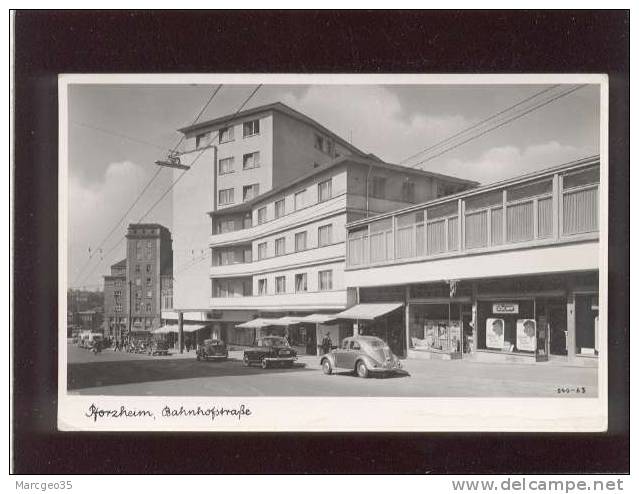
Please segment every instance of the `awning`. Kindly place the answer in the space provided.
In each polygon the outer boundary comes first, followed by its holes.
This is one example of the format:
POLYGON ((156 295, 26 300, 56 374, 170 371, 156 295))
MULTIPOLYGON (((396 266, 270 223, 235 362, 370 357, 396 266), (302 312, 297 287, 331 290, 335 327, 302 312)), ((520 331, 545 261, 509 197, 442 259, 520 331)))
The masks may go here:
POLYGON ((237 328, 252 329, 257 329, 268 326, 277 325, 278 319, 261 318, 257 318, 252 320, 236 325, 237 328))
POLYGON ((282 326, 287 326, 300 323, 301 322, 303 322, 303 318, 299 317, 286 316, 275 320, 276 322, 273 323, 273 325, 282 326))
POLYGON ((334 318, 339 319, 366 320, 372 320, 389 313, 403 306, 403 303, 365 303, 356 305, 340 313, 335 314, 334 318))
MULTIPOLYGON (((157 329, 151 332, 154 334, 179 333, 179 329, 178 325, 174 324, 168 324, 157 329)), ((206 327, 205 325, 191 325, 183 324, 183 332, 194 332, 202 329, 206 327)))
POLYGON ((330 321, 337 319, 334 314, 312 314, 301 318, 300 322, 316 324, 323 324, 330 321))

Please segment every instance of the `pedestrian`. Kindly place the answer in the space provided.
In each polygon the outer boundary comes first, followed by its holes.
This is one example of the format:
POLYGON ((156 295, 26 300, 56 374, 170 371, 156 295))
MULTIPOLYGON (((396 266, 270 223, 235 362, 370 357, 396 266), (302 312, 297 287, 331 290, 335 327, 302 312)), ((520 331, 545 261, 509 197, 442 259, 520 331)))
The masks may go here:
POLYGON ((119 350, 119 340, 116 340, 115 343, 114 348, 114 352, 120 351, 119 350))
POLYGON ((330 332, 328 332, 325 336, 322 341, 322 349, 324 354, 325 354, 329 353, 332 347, 332 342, 330 336, 330 332))
POLYGON ((189 340, 187 340, 186 343, 186 349, 187 353, 190 352, 191 345, 189 340))

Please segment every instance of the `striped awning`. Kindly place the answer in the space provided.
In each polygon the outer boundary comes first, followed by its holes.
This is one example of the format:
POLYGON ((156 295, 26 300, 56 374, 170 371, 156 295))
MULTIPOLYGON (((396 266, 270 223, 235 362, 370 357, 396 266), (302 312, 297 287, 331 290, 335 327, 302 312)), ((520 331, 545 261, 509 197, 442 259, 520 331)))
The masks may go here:
POLYGON ((335 315, 334 317, 338 319, 365 320, 372 320, 389 313, 403 306, 403 303, 365 303, 356 305, 346 310, 335 315))

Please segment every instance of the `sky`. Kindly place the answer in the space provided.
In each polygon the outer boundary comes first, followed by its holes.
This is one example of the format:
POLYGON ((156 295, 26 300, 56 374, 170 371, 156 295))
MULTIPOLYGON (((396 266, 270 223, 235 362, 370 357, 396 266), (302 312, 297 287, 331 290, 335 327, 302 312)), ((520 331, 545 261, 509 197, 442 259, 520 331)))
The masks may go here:
MULTIPOLYGON (((68 92, 69 261, 68 270, 69 284, 95 290, 100 286, 109 266, 125 257, 123 237, 128 223, 137 222, 170 185, 173 173, 163 170, 127 216, 118 222, 156 171, 155 160, 162 158, 180 139, 177 129, 191 124, 217 86, 186 84, 179 85, 121 84, 98 85, 72 84, 68 92), (115 226, 113 234, 102 242, 115 226), (102 243, 102 253, 95 250, 102 243)), ((263 85, 245 108, 280 101, 311 117, 365 152, 371 152, 388 162, 399 163, 418 152, 548 87, 539 85, 263 85)), ((599 87, 591 84, 438 157, 420 163, 426 155, 418 156, 403 163, 431 171, 474 180, 485 184, 599 153, 599 87)), ((200 119, 202 121, 233 113, 256 86, 252 85, 224 85, 200 119)), ((169 195, 145 218, 145 222, 157 222, 171 228, 171 200, 169 195)))

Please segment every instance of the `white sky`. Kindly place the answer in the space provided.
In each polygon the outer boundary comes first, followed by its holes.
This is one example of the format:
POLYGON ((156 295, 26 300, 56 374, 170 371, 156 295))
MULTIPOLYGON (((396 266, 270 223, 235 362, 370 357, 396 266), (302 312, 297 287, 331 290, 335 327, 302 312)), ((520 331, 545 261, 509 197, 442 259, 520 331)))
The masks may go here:
MULTIPOLYGON (((176 129, 191 123, 216 86, 71 85, 69 91, 69 282, 97 289, 110 265, 124 257, 124 242, 108 256, 94 255, 86 269, 79 273, 90 255, 124 213, 157 169, 154 164, 180 137, 176 129), (96 127, 134 139, 126 139, 86 127, 96 127)), ((478 85, 474 86, 392 85, 378 86, 264 85, 246 108, 281 101, 313 118, 347 140, 366 152, 371 152, 388 162, 395 163, 547 87, 540 85, 478 85)), ((599 153, 599 86, 585 87, 476 140, 423 164, 424 169, 487 183, 599 153)), ((137 221, 170 184, 170 173, 164 171, 103 247, 104 254, 122 239, 128 223, 137 221)), ((223 87, 200 120, 205 120, 233 113, 255 86, 236 85, 223 87)), ((144 220, 171 226, 171 194, 144 220)))

